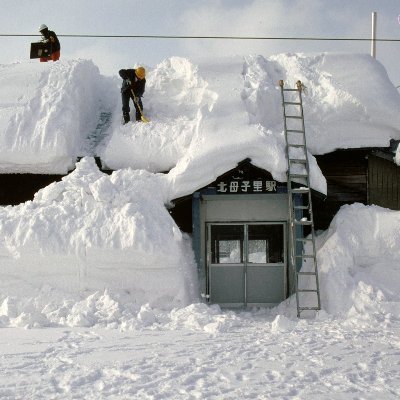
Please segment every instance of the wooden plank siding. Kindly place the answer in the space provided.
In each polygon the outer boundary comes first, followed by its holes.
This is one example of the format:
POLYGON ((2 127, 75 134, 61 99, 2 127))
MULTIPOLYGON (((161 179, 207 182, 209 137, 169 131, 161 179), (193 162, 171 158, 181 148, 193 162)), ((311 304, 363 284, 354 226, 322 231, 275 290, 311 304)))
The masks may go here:
POLYGON ((316 156, 317 161, 320 168, 327 181, 327 196, 324 200, 319 196, 313 195, 313 211, 315 226, 316 229, 327 229, 334 216, 338 211, 342 205, 357 202, 368 204, 368 162, 367 157, 369 150, 357 149, 355 150, 339 150, 328 154, 316 156))
POLYGON ((0 174, 0 206, 11 205, 16 205, 33 199, 35 193, 54 182, 62 179, 63 175, 50 175, 28 174, 0 174))
MULTIPOLYGON (((313 209, 315 229, 327 229, 334 216, 342 205, 357 202, 368 204, 373 204, 400 211, 400 167, 394 163, 391 156, 379 156, 370 149, 355 149, 353 150, 338 150, 328 154, 316 156, 318 164, 327 181, 327 197, 325 198, 319 194, 313 194, 313 209)), ((10 174, 0 174, 0 206, 11 205, 16 205, 33 199, 35 193, 53 182, 61 180, 63 175, 10 174)), ((178 225, 186 232, 192 232, 191 196, 187 196, 182 204, 178 201, 175 207, 170 212, 173 218, 177 220, 178 225)), ((113 171, 101 171, 108 174, 113 171)))
MULTIPOLYGON (((35 194, 41 189, 44 188, 54 182, 60 181, 61 179, 68 175, 50 174, 24 174, 0 174, 0 206, 13 205, 17 205, 33 199, 35 194)), ((106 169, 102 169, 100 157, 94 157, 96 164, 101 172, 109 175, 114 171, 106 169)))
POLYGON ((400 210, 400 167, 393 162, 390 157, 387 159, 373 154, 368 157, 368 168, 369 172, 368 176, 369 198, 369 204, 373 204, 388 208, 395 210, 400 210))

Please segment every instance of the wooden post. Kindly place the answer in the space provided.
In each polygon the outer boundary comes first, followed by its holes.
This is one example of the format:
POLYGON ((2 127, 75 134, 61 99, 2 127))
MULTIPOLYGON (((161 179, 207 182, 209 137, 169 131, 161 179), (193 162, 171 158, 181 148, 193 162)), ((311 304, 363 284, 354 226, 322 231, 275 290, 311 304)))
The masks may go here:
POLYGON ((372 26, 371 45, 371 56, 374 58, 376 58, 376 32, 377 16, 377 12, 372 12, 372 26))

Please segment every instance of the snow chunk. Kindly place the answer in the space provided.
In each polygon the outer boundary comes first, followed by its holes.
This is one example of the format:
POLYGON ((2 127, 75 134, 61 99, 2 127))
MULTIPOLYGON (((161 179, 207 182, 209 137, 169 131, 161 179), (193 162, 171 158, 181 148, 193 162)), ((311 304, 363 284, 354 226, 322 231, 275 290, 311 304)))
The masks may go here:
POLYGON ((392 307, 392 303, 399 304, 400 298, 397 284, 400 280, 400 212, 386 209, 376 206, 365 206, 361 204, 356 204, 349 206, 343 206, 333 220, 329 229, 317 238, 318 260, 322 307, 331 314, 345 314, 349 312, 363 314, 372 314, 376 312, 382 315, 389 312, 400 318, 400 307, 392 307))
POLYGON ((278 333, 285 332, 293 330, 297 323, 293 321, 282 315, 277 315, 275 319, 273 321, 271 325, 271 332, 274 333, 278 333))
POLYGON ((103 105, 103 87, 110 87, 110 80, 101 76, 98 69, 90 60, 70 60, 53 63, 42 63, 34 62, 0 65, 0 133, 0 173, 25 173, 64 174, 73 168, 76 159, 80 154, 83 143, 88 135, 96 128, 103 105))

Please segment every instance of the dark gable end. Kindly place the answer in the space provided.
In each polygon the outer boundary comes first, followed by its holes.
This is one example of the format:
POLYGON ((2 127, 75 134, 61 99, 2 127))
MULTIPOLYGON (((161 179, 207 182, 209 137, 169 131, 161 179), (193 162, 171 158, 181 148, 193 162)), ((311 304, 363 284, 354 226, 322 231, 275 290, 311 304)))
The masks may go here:
POLYGON ((357 202, 368 204, 368 192, 367 188, 368 174, 368 161, 367 157, 371 150, 367 149, 354 149, 350 150, 338 150, 328 154, 315 156, 318 164, 327 182, 327 194, 326 198, 314 195, 313 198, 313 210, 315 225, 315 229, 324 230, 328 228, 331 221, 340 208, 345 204, 350 204, 357 202))
POLYGON ((328 154, 315 156, 319 166, 327 181, 327 195, 325 199, 314 192, 313 199, 313 210, 316 229, 326 230, 341 206, 358 202, 369 205, 375 205, 400 211, 400 168, 394 161, 396 147, 387 148, 373 148, 338 150, 328 154))

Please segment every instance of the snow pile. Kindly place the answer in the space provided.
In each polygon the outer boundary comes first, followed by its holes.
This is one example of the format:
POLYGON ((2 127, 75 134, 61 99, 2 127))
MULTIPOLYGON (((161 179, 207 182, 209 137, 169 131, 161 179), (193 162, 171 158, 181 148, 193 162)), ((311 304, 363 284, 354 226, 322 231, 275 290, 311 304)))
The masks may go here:
POLYGON ((78 165, 77 169, 61 181, 53 184, 38 192, 33 201, 14 207, 0 208, 0 250, 2 276, 8 276, 1 283, 1 296, 14 296, 34 292, 46 286, 69 293, 91 293, 108 289, 126 294, 133 303, 143 304, 149 302, 152 306, 165 307, 182 306, 192 301, 195 293, 194 263, 188 239, 184 237, 170 216, 164 205, 161 177, 142 171, 121 170, 108 176, 100 172, 92 159, 83 159, 78 165))
POLYGON ((343 54, 325 53, 316 55, 296 54, 282 54, 270 57, 266 63, 264 59, 260 61, 275 79, 283 79, 294 86, 295 80, 300 80, 305 86, 305 92, 303 96, 308 147, 312 154, 324 154, 339 148, 343 149, 363 147, 388 147, 391 138, 400 138, 400 116, 398 112, 400 105, 400 95, 389 79, 383 66, 367 54, 343 54))
MULTIPOLYGON (((223 311, 216 305, 210 306, 198 303, 195 270, 187 238, 180 236, 159 199, 154 199, 154 204, 145 204, 139 200, 130 199, 129 210, 120 207, 120 199, 128 196, 129 178, 125 176, 100 176, 85 159, 74 175, 75 185, 66 179, 54 185, 65 185, 63 190, 52 188, 41 192, 31 204, 15 207, 15 215, 0 226, 0 231, 5 239, 2 244, 2 279, 0 289, 0 326, 39 327, 54 326, 118 328, 124 330, 156 329, 200 331, 215 335, 243 326, 245 319, 270 321, 270 333, 279 334, 297 329, 295 296, 272 309, 241 312, 223 311), (114 207, 94 200, 101 185, 114 188, 114 207), (74 208, 85 215, 86 224, 81 222, 82 229, 71 226, 65 220, 74 208), (58 200, 41 213, 37 203, 51 197, 58 200), (160 225, 159 230, 144 214, 150 210, 160 225), (85 248, 76 249, 77 237, 84 238, 85 248), (43 229, 51 233, 44 242, 38 234, 43 229), (104 220, 101 227, 94 222, 104 220), (17 241, 21 243, 19 247, 12 246, 17 241), (141 233, 136 232, 139 226, 143 228, 141 233), (136 239, 129 237, 128 229, 136 239), (52 244, 51 236, 57 237, 52 244), (79 233, 69 236, 74 230, 79 233)), ((400 278, 400 213, 375 206, 354 205, 342 207, 329 229, 317 237, 318 256, 322 309, 316 319, 322 323, 334 317, 376 325, 400 320, 400 297, 398 289, 400 278)), ((148 186, 151 175, 147 174, 139 185, 148 186)))
POLYGON ((95 130, 99 120, 100 113, 105 107, 109 107, 109 96, 113 97, 113 80, 102 77, 98 69, 90 60, 73 60, 54 63, 19 63, 7 65, 0 65, 0 173, 31 173, 64 174, 74 166, 77 157, 81 155, 82 144, 90 133, 95 130))
POLYGON ((394 160, 396 164, 400 166, 400 144, 399 144, 396 151, 394 160))
MULTIPOLYGON (((185 59, 174 57, 163 62, 153 69, 148 69, 146 91, 143 99, 145 116, 150 118, 152 122, 148 124, 135 123, 121 126, 121 105, 119 100, 116 106, 109 142, 100 154, 102 160, 105 166, 114 170, 128 167, 145 169, 152 172, 167 171, 174 167, 178 160, 184 157, 187 150, 196 140, 203 111, 211 109, 218 95, 207 89, 208 83, 198 74, 197 67, 185 59)), ((131 101, 131 110, 135 110, 131 101)))
POLYGON ((360 204, 355 204, 350 206, 343 206, 332 222, 328 230, 318 237, 318 260, 321 288, 321 299, 324 310, 331 314, 346 314, 351 317, 359 315, 367 317, 390 318, 391 316, 400 319, 400 296, 399 292, 400 272, 400 212, 386 209, 375 206, 367 206, 360 204))

